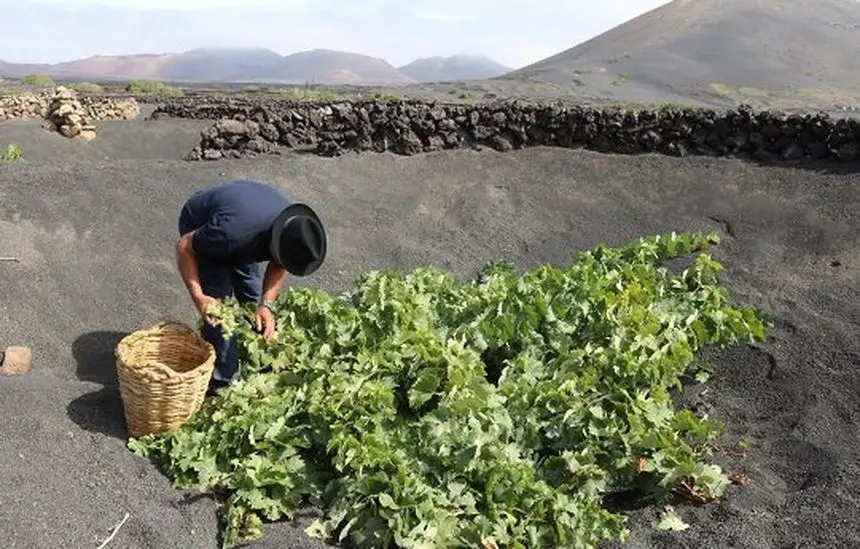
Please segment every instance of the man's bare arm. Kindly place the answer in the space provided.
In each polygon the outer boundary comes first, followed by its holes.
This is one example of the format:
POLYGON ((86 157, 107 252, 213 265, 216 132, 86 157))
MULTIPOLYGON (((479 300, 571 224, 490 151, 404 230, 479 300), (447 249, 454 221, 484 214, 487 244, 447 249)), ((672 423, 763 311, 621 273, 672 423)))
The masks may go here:
POLYGON ((200 280, 199 271, 197 260, 192 244, 192 240, 194 231, 184 234, 177 242, 176 247, 176 253, 178 268, 184 283, 198 309, 200 309, 205 297, 200 280))
POLYGON ((262 288, 263 292, 261 298, 263 302, 274 300, 285 283, 287 279, 287 272, 285 268, 279 265, 275 261, 270 261, 267 266, 264 277, 262 288))

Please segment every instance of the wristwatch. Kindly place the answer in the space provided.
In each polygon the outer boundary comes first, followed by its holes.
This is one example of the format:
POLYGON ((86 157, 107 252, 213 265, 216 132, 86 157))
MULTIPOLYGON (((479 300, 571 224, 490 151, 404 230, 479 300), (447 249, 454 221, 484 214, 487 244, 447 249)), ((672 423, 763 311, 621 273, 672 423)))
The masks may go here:
POLYGON ((272 312, 274 312, 274 304, 272 300, 265 300, 261 303, 260 307, 266 307, 272 312))

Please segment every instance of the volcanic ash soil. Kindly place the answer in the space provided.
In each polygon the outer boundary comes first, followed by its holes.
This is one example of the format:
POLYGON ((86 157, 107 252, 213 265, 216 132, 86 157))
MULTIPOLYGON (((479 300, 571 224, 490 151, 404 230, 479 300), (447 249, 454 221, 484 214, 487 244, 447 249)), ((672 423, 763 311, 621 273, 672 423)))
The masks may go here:
MULTIPOLYGON (((732 160, 648 156, 620 157, 580 151, 540 148, 506 153, 465 151, 398 157, 386 154, 349 155, 334 159, 295 155, 209 163, 190 163, 177 160, 197 141, 200 123, 161 121, 146 124, 111 123, 90 143, 75 143, 26 123, 3 123, 1 141, 18 142, 27 160, 0 167, 0 255, 18 257, 20 262, 0 264, 0 346, 25 345, 33 348, 33 370, 25 376, 0 378, 0 532, 8 548, 97 547, 128 512, 130 516, 109 546, 152 549, 217 547, 216 506, 210 497, 179 493, 152 465, 127 451, 112 352, 120 336, 169 315, 193 323, 193 310, 174 266, 177 215, 184 199, 197 188, 230 178, 251 177, 282 185, 292 196, 315 205, 327 223, 331 242, 328 263, 313 279, 298 281, 337 291, 366 269, 433 264, 467 277, 488 260, 507 258, 525 267, 541 262, 564 263, 573 252, 602 242, 613 245, 663 231, 718 230, 725 240, 713 253, 728 268, 722 277, 736 299, 764 309, 777 322, 771 341, 758 347, 738 347, 709 356, 718 368, 711 383, 686 390, 683 400, 728 423, 727 449, 715 459, 749 479, 744 487, 732 487, 725 501, 703 506, 679 505, 679 513, 692 526, 683 533, 649 533, 657 509, 631 510, 632 548, 801 548, 860 547, 860 435, 858 429, 860 289, 860 175, 798 168, 763 168, 732 160), (731 444, 742 439, 752 442, 742 457, 731 444)), ((320 547, 301 532, 303 523, 268 525, 266 537, 253 547, 320 547)))

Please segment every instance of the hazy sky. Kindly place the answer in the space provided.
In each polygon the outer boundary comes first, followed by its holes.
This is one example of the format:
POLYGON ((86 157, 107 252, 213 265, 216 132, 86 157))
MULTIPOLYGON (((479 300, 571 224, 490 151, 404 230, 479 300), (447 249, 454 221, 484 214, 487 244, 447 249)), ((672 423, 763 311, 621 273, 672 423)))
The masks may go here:
POLYGON ((0 0, 0 59, 13 62, 55 62, 100 54, 183 51, 199 47, 264 47, 282 54, 311 49, 326 48, 357 52, 383 58, 398 66, 419 57, 463 53, 487 55, 506 65, 517 68, 559 52, 668 1, 659 0, 0 0))

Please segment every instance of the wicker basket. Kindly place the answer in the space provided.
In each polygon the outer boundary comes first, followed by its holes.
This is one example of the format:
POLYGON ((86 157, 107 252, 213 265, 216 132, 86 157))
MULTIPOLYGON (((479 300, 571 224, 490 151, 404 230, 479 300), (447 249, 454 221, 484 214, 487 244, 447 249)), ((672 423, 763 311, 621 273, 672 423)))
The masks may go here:
POLYGON ((119 386, 128 432, 131 437, 137 437, 147 434, 161 434, 178 428, 201 408, 214 366, 215 349, 189 326, 177 321, 167 320, 147 330, 136 331, 121 340, 115 350, 119 386))

